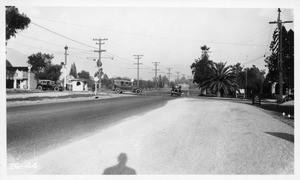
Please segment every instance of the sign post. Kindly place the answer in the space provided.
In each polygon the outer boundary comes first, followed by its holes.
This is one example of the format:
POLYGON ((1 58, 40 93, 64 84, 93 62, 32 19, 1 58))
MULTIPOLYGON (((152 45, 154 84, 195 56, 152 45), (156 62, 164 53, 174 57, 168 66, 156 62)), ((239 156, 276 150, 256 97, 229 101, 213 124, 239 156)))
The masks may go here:
POLYGON ((100 80, 98 79, 100 78, 94 77, 95 85, 95 97, 97 93, 97 84, 99 83, 96 83, 100 80))

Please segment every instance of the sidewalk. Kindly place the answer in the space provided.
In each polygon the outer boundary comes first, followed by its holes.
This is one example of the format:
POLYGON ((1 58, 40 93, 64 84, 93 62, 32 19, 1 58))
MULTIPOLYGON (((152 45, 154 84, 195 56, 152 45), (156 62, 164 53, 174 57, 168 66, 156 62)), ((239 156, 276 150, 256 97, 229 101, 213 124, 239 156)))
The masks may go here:
POLYGON ((16 106, 20 105, 39 104, 48 103, 63 102, 70 101, 91 100, 95 100, 111 98, 130 96, 133 96, 130 94, 115 94, 114 92, 110 92, 106 91, 99 93, 95 96, 94 92, 87 91, 79 92, 68 91, 58 92, 50 91, 46 91, 46 92, 18 93, 7 93, 6 96, 6 102, 7 106, 16 106))

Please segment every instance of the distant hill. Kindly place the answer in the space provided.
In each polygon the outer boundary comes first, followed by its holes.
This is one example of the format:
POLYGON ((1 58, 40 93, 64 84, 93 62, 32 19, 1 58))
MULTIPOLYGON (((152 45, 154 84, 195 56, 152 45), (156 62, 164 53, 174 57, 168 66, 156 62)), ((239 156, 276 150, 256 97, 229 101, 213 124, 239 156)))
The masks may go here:
POLYGON ((26 55, 16 50, 10 48, 6 48, 6 60, 8 60, 11 64, 11 65, 15 67, 16 66, 26 66, 27 68, 28 55, 26 55))

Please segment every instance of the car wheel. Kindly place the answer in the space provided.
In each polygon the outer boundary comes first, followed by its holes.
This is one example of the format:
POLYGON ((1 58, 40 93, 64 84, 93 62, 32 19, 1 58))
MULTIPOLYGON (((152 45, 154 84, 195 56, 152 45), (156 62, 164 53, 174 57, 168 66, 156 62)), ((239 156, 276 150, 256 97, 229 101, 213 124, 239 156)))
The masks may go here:
POLYGON ((141 95, 142 93, 143 92, 139 89, 136 89, 135 92, 136 94, 141 95))
POLYGON ((116 94, 120 94, 121 93, 121 89, 120 88, 116 88, 115 91, 116 94))
POLYGON ((37 88, 40 92, 41 90, 42 92, 43 88, 42 86, 38 86, 37 88))
POLYGON ((57 87, 54 87, 54 91, 58 92, 59 91, 59 87, 55 86, 57 87))

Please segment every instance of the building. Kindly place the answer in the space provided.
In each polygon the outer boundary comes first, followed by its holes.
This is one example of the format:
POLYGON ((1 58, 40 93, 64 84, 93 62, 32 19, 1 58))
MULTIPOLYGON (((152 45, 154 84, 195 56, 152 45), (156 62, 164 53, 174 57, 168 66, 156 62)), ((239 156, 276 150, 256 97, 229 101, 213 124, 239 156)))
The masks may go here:
POLYGON ((31 72, 29 67, 6 67, 6 88, 9 89, 19 89, 30 90, 35 89, 37 85, 37 81, 35 78, 35 74, 31 72))
POLYGON ((71 84, 71 88, 68 90, 77 91, 88 91, 87 83, 86 80, 82 79, 71 79, 73 80, 69 80, 69 82, 67 82, 67 84, 71 84))

